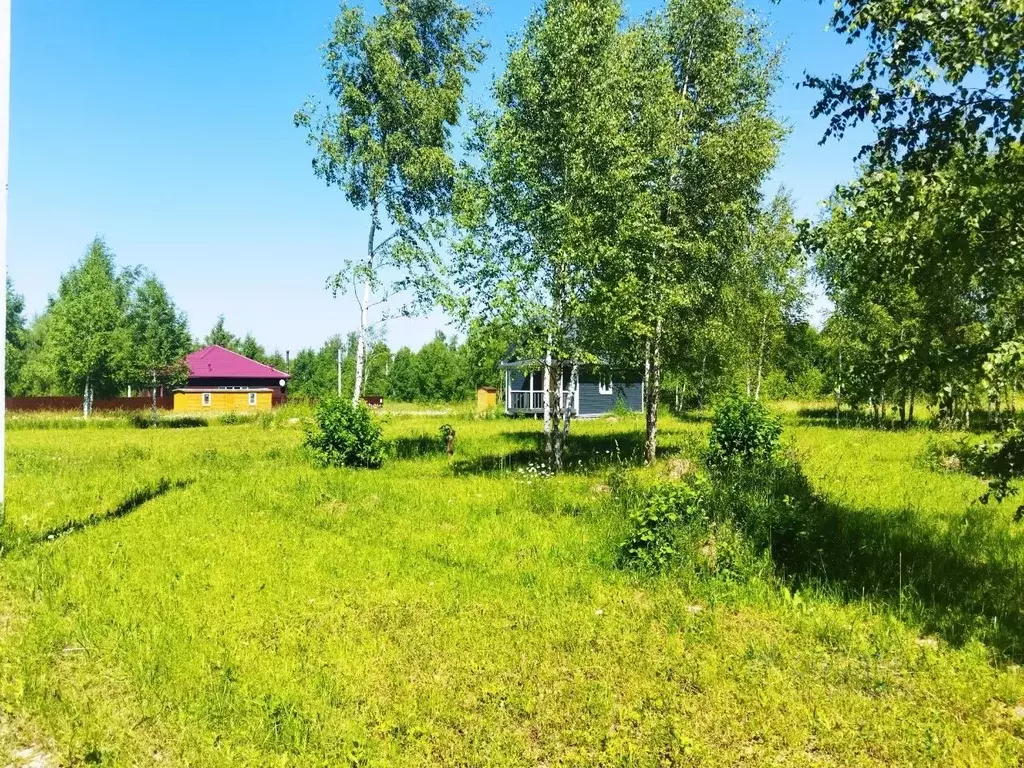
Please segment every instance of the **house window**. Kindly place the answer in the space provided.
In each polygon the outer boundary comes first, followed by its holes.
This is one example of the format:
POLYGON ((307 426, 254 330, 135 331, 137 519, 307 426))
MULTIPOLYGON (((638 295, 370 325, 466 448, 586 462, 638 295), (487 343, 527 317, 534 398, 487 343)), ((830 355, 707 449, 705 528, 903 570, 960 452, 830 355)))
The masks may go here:
POLYGON ((598 387, 599 394, 604 395, 609 395, 613 394, 613 383, 611 379, 610 379, 600 381, 598 387))
POLYGON ((255 406, 257 403, 257 393, 251 391, 248 396, 248 404, 251 406, 255 406))
POLYGON ((202 394, 202 404, 205 408, 211 405, 211 393, 207 392, 202 394))

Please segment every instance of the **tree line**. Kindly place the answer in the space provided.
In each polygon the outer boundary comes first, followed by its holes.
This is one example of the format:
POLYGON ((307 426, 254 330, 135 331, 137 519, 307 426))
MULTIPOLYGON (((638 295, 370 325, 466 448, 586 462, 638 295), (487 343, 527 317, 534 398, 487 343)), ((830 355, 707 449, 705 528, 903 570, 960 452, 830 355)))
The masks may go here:
MULTIPOLYGON (((520 329, 516 356, 543 363, 553 389, 563 370, 570 369, 567 403, 572 401, 582 364, 644 372, 647 460, 655 459, 662 385, 671 382, 702 397, 711 381, 732 378, 740 367, 751 395, 759 397, 780 344, 803 320, 806 272, 790 202, 784 193, 765 200, 763 187, 786 131, 771 109, 771 99, 778 80, 779 51, 768 42, 763 21, 732 0, 669 0, 643 19, 628 18, 620 0, 547 0, 528 17, 491 89, 493 107, 472 109, 461 161, 454 161, 452 131, 459 123, 466 80, 481 60, 482 43, 475 38, 479 16, 454 0, 423 3, 393 0, 372 20, 359 7, 343 6, 323 55, 331 101, 299 110, 295 119, 315 149, 313 171, 343 191, 351 204, 370 213, 367 256, 346 265, 330 284, 363 283, 360 328, 365 329, 371 294, 383 303, 405 290, 412 297, 404 312, 429 295, 459 317, 520 329), (386 285, 380 280, 382 258, 398 279, 386 285), (441 242, 452 253, 447 262, 436 258, 441 242), (376 233, 387 226, 389 234, 377 244, 376 233)), ((555 391, 545 429, 552 464, 559 468, 573 413, 555 391)), ((360 392, 364 332, 359 332, 353 400, 360 392)))
MULTIPOLYGON (((44 312, 27 322, 23 298, 7 280, 7 395, 25 396, 88 394, 88 398, 122 395, 130 390, 152 393, 184 383, 188 373, 181 361, 190 350, 215 344, 291 374, 289 396, 317 400, 338 393, 338 354, 341 350, 340 391, 347 397, 354 389, 359 334, 329 337, 319 348, 302 348, 293 355, 269 350, 250 333, 240 336, 230 331, 222 314, 203 338, 192 337, 186 315, 179 309, 157 277, 139 268, 118 268, 113 252, 101 239, 91 243, 82 259, 63 275, 44 312)), ((763 313, 749 319, 771 339, 766 344, 768 353, 759 358, 760 342, 741 353, 745 331, 742 326, 724 326, 715 343, 701 347, 701 366, 693 376, 672 372, 666 378, 675 408, 701 406, 723 393, 738 390, 771 398, 814 398, 820 395, 824 376, 818 366, 825 356, 816 330, 802 318, 775 317, 759 325, 763 313)), ((393 350, 384 333, 371 329, 367 339, 363 393, 402 402, 449 403, 469 399, 478 387, 503 385, 501 366, 523 334, 499 323, 472 322, 463 336, 441 332, 417 351, 405 346, 393 350)))
POLYGON ((826 139, 862 122, 875 127, 875 136, 860 152, 863 163, 859 178, 836 189, 821 220, 805 226, 802 240, 835 307, 823 333, 829 383, 839 403, 868 408, 880 419, 893 410, 904 423, 915 420, 915 406, 924 400, 948 423, 969 427, 973 413, 987 409, 999 418, 1016 410, 1015 397, 1024 373, 1024 187, 1024 30, 1013 4, 977 2, 947 3, 847 0, 836 7, 832 24, 840 34, 862 36, 869 45, 864 60, 848 77, 808 78, 807 84, 822 93, 814 113, 830 116, 826 139))
POLYGON ((99 237, 92 242, 79 262, 61 276, 56 294, 52 295, 44 312, 27 324, 24 315, 24 302, 7 278, 6 393, 16 395, 81 394, 85 416, 90 415, 94 398, 116 395, 131 386, 151 392, 155 409, 157 388, 181 382, 187 375, 183 360, 191 345, 186 316, 176 308, 162 283, 152 274, 139 267, 118 269, 112 252, 99 237))
POLYGON ((368 251, 330 279, 333 289, 362 286, 353 398, 360 392, 368 312, 405 294, 400 311, 414 311, 428 296, 459 317, 520 329, 519 353, 547 369, 553 404, 545 426, 549 454, 558 468, 572 415, 554 388, 575 389, 581 364, 643 371, 647 461, 656 457, 659 406, 666 386, 679 401, 728 386, 758 398, 778 379, 774 359, 792 383, 823 384, 843 403, 910 420, 921 399, 951 419, 965 421, 979 404, 1012 409, 1024 358, 1022 337, 1020 141, 1024 115, 1024 41, 1017 14, 997 3, 876 0, 839 0, 830 24, 842 36, 865 39, 867 53, 848 75, 807 76, 802 85, 820 94, 812 114, 828 118, 823 141, 863 122, 874 128, 860 179, 837 188, 819 220, 797 223, 785 191, 769 198, 763 191, 787 131, 772 109, 782 51, 770 43, 763 20, 734 0, 667 0, 643 18, 630 18, 619 0, 547 0, 528 16, 491 88, 491 105, 471 110, 458 162, 452 133, 462 118, 465 83, 481 60, 477 14, 453 0, 389 0, 372 20, 358 7, 344 5, 325 48, 324 65, 331 98, 295 114, 315 151, 312 169, 369 215, 368 251), (820 336, 806 325, 807 281, 813 275, 836 307, 820 336))

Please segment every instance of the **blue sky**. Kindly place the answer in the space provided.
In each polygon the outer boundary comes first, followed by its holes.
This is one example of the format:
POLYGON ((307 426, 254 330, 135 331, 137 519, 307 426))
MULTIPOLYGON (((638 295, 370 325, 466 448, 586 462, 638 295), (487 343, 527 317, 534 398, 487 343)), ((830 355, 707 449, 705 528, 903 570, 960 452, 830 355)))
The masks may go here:
MULTIPOLYGON (((203 336, 221 312, 235 334, 251 332, 271 350, 318 346, 329 336, 355 329, 358 309, 349 297, 332 298, 323 281, 343 260, 365 248, 367 218, 312 175, 304 134, 292 125, 293 111, 323 86, 318 47, 326 38, 338 4, 332 0, 258 2, 190 0, 166 4, 131 0, 13 0, 11 145, 9 192, 9 272, 31 315, 42 310, 58 279, 98 233, 106 239, 121 264, 141 264, 156 272, 188 315, 194 336, 203 336)), ((864 134, 818 147, 824 124, 809 117, 815 94, 794 88, 804 73, 847 72, 857 54, 826 28, 829 7, 812 0, 782 0, 779 4, 757 1, 753 5, 768 19, 775 40, 786 45, 784 77, 776 98, 776 112, 792 129, 768 192, 783 184, 792 192, 799 214, 812 216, 834 185, 855 175, 854 157, 864 134)), ((491 44, 487 62, 474 79, 471 97, 481 103, 504 59, 508 36, 519 30, 533 3, 495 1, 481 33, 491 44)), ((426 318, 390 321, 387 330, 391 344, 418 347, 446 322, 436 313, 426 318)), ((648 10, 655 0, 628 1, 630 14, 648 10)))

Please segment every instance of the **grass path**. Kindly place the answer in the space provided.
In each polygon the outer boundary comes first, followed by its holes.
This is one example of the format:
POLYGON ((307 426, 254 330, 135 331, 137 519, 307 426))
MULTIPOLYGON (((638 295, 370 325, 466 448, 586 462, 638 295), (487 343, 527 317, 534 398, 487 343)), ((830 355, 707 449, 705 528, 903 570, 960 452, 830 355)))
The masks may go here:
MULTIPOLYGON (((460 420, 457 462, 427 452, 441 420, 403 416, 387 428, 401 456, 378 472, 312 470, 299 452, 300 432, 287 424, 172 430, 21 430, 10 433, 10 521, 20 540, 109 511, 132 494, 165 480, 191 483, 154 496, 124 515, 35 544, 23 542, 0 561, 0 614, 11 617, 0 650, 0 746, 40 745, 67 765, 793 765, 1018 765, 1024 751, 1024 681, 1015 667, 993 663, 990 649, 974 640, 956 647, 899 618, 880 600, 851 601, 817 591, 792 597, 772 584, 644 578, 614 567, 624 523, 603 504, 608 461, 626 461, 638 447, 636 423, 580 423, 573 458, 582 470, 553 480, 537 479, 528 469, 537 423, 460 420)), ((926 520, 955 520, 976 489, 972 480, 932 473, 915 462, 927 437, 799 427, 791 430, 814 482, 843 504, 897 514, 909 505, 926 520)), ((672 421, 665 427, 667 452, 690 451, 703 426, 672 421)))

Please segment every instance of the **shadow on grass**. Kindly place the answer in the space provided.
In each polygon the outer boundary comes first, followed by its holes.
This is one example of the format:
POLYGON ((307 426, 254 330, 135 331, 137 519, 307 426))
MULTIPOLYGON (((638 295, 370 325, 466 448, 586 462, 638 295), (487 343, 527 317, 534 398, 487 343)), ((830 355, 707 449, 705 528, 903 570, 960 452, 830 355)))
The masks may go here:
POLYGON ((192 484, 194 480, 178 480, 174 481, 164 478, 155 484, 138 489, 112 509, 102 512, 93 514, 81 520, 69 521, 37 535, 32 538, 32 543, 40 543, 52 540, 64 535, 93 527, 101 523, 121 518, 136 510, 143 504, 161 496, 173 490, 186 488, 192 484))
MULTIPOLYGON (((771 496, 785 500, 782 516, 756 535, 767 541, 778 572, 796 586, 811 585, 837 591, 847 600, 874 599, 885 603, 898 615, 919 620, 927 632, 934 632, 956 646, 976 637, 1005 657, 1017 661, 1024 659, 1024 549, 1015 543, 1009 523, 991 508, 976 505, 942 525, 913 510, 855 510, 818 495, 798 468, 777 477, 771 496)), ((757 506, 756 499, 737 499, 748 509, 757 506)))
POLYGON ((149 414, 135 414, 131 419, 132 426, 138 429, 179 429, 207 427, 209 422, 205 417, 188 416, 161 417, 154 421, 149 414))
MULTIPOLYGON (((616 466, 638 466, 643 463, 644 449, 644 434, 638 429, 607 434, 571 434, 567 437, 564 459, 565 471, 587 473, 616 466)), ((456 458, 452 465, 453 472, 457 475, 501 473, 520 469, 532 465, 546 465, 548 461, 543 434, 528 432, 504 432, 502 437, 521 446, 511 451, 499 454, 486 454, 464 458, 456 458)), ((665 438, 676 436, 670 432, 662 432, 662 443, 658 451, 659 458, 671 458, 684 450, 681 446, 666 443, 665 438)))
MULTIPOLYGON (((917 429, 937 429, 937 422, 929 417, 919 418, 904 425, 891 413, 879 419, 867 410, 845 409, 837 414, 834 407, 802 407, 790 416, 799 424, 811 426, 820 426, 838 429, 865 429, 877 431, 903 431, 917 429)), ((958 424, 955 431, 982 433, 998 430, 1002 424, 996 415, 985 411, 972 414, 970 428, 958 424)), ((1007 419, 1004 413, 1003 422, 1007 419)))
POLYGON ((439 456, 445 454, 445 445, 439 436, 426 434, 398 437, 388 442, 387 447, 392 458, 404 460, 439 456))

